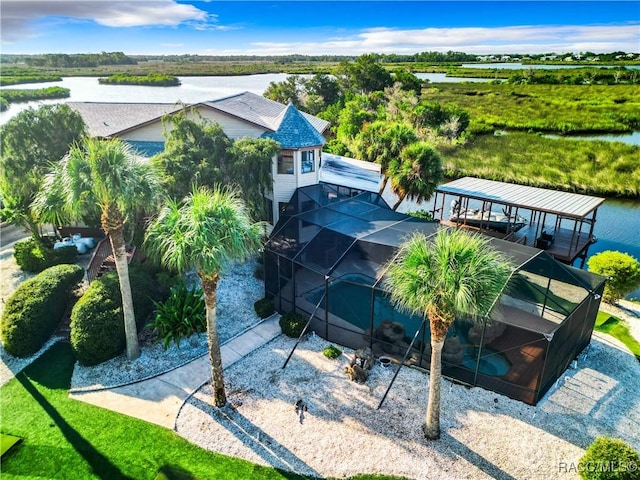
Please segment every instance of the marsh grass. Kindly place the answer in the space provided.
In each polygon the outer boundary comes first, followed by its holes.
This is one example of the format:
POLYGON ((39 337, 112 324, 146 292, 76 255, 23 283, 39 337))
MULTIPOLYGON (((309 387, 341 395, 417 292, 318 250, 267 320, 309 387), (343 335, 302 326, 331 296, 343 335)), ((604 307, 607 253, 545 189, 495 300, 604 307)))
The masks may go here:
POLYGON ((443 103, 454 103, 469 112, 471 118, 470 131, 475 132, 486 132, 501 129, 566 133, 605 132, 627 132, 640 127, 640 88, 636 85, 523 85, 451 83, 437 83, 423 90, 423 98, 429 101, 437 101, 443 103))
POLYGON ((535 134, 519 132, 511 132, 504 136, 478 135, 463 146, 439 146, 446 176, 452 178, 471 176, 538 187, 557 189, 578 193, 635 198, 640 197, 640 147, 614 142, 580 140, 554 139, 535 134))

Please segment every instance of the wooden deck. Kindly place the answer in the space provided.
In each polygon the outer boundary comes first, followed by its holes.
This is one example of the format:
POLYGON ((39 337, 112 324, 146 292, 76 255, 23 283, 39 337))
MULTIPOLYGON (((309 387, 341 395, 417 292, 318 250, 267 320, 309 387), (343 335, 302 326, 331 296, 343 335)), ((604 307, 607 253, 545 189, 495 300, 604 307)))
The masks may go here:
MULTIPOLYGON (((576 259, 581 257, 592 243, 593 238, 586 232, 572 231, 574 230, 560 228, 555 231, 547 227, 546 231, 554 236, 553 243, 547 248, 542 248, 548 253, 561 262, 568 264, 572 264, 576 259)), ((536 242, 542 229, 536 224, 531 224, 514 233, 511 240, 519 243, 537 248, 541 248, 536 242), (538 236, 535 235, 538 231, 538 236)))

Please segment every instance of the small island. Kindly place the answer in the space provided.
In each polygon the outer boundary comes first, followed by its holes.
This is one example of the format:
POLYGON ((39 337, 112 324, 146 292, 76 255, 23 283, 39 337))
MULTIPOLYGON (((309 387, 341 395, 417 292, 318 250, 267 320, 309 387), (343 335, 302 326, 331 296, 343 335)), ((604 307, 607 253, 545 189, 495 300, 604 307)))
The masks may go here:
POLYGON ((152 86, 168 87, 169 86, 179 86, 181 83, 177 77, 171 75, 163 74, 133 75, 117 73, 105 78, 99 78, 98 81, 101 84, 116 85, 129 85, 152 86))
POLYGON ((68 88, 58 87, 47 87, 49 88, 35 89, 3 89, 0 93, 0 99, 3 110, 7 108, 9 103, 26 102, 47 99, 51 99, 68 98, 70 95, 70 91, 68 88))

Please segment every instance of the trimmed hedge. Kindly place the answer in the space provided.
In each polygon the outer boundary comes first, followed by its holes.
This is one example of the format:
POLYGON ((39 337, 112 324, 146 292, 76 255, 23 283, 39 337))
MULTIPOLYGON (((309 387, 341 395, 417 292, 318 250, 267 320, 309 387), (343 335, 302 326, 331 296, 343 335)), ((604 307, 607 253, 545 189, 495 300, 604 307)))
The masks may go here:
POLYGON ((582 480, 637 480, 640 476, 638 469, 640 469, 640 455, 634 450, 632 446, 621 440, 602 436, 596 438, 592 444, 588 447, 585 453, 578 463, 578 471, 582 480))
POLYGON ((21 284, 7 301, 0 324, 0 337, 6 351, 15 357, 26 357, 35 353, 44 345, 54 332, 68 306, 69 294, 84 277, 84 269, 77 265, 58 265, 49 268, 21 284))
POLYGON ((275 308, 274 303, 271 299, 267 298, 263 298, 258 300, 254 303, 254 309, 257 315, 262 319, 266 318, 270 316, 275 312, 275 308))
POLYGON ((302 332, 307 322, 307 318, 300 314, 294 311, 292 311, 280 316, 279 324, 283 333, 287 336, 293 338, 298 338, 302 332))
MULTIPOLYGON (((71 314, 71 343, 77 359, 82 365, 95 365, 115 357, 124 351, 126 344, 122 306, 122 300, 117 273, 112 271, 92 282, 89 288, 75 305, 71 314)), ((131 265, 129 271, 136 321, 139 330, 145 325, 154 308, 154 301, 161 299, 156 284, 151 276, 140 269, 131 265)))
POLYGON ((17 264, 23 271, 32 272, 40 272, 52 266, 60 264, 73 264, 76 260, 77 254, 77 250, 75 246, 66 246, 55 250, 50 246, 46 245, 44 241, 38 240, 32 237, 26 240, 17 242, 14 247, 14 256, 17 264))

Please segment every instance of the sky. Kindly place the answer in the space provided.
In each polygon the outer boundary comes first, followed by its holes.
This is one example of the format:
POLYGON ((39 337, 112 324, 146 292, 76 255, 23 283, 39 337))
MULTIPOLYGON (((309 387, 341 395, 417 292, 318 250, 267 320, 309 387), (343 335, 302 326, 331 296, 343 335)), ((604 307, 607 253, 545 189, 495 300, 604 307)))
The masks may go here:
POLYGON ((221 55, 359 55, 365 53, 386 53, 409 54, 426 51, 458 51, 473 54, 519 54, 583 52, 603 53, 617 51, 640 52, 640 0, 608 1, 430 1, 263 1, 89 0, 0 0, 1 53, 31 54, 42 53, 94 53, 104 51, 120 51, 130 55, 167 55, 176 54, 221 55))

